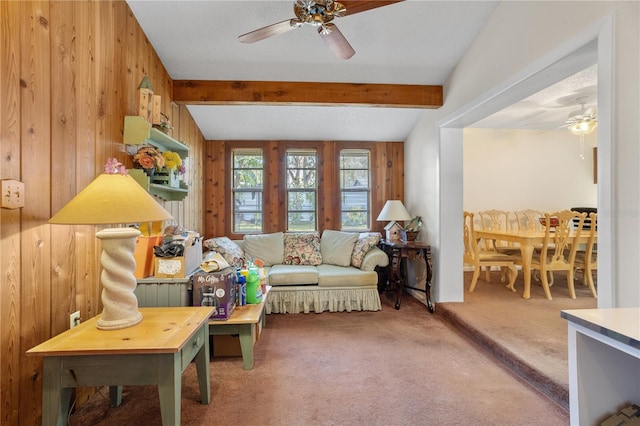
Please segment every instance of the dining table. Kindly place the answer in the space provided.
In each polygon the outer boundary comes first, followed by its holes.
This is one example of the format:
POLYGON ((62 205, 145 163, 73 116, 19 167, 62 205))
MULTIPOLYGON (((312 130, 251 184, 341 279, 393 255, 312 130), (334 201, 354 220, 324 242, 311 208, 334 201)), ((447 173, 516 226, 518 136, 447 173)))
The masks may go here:
MULTIPOLYGON (((545 235, 545 230, 488 230, 475 230, 474 235, 476 239, 483 239, 501 241, 513 244, 514 249, 519 246, 521 252, 522 262, 522 270, 524 277, 524 283, 523 298, 530 299, 531 279, 531 266, 534 248, 543 244, 545 235)), ((586 243, 590 233, 584 229, 577 240, 570 234, 572 244, 586 243)))

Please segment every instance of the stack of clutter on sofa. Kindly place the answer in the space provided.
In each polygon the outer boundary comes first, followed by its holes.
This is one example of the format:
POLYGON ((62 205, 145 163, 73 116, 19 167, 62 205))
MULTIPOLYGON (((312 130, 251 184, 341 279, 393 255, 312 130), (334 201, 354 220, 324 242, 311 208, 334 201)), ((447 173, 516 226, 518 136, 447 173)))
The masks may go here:
POLYGON ((211 238, 204 241, 203 245, 210 250, 221 254, 233 266, 239 267, 255 259, 263 260, 267 278, 271 290, 265 304, 266 313, 293 313, 359 311, 376 311, 382 309, 377 287, 378 279, 377 267, 384 267, 388 265, 388 256, 376 246, 380 239, 380 233, 356 233, 325 230, 320 238, 319 232, 303 233, 279 233, 252 235, 245 235, 243 240, 231 240, 226 237, 211 238))

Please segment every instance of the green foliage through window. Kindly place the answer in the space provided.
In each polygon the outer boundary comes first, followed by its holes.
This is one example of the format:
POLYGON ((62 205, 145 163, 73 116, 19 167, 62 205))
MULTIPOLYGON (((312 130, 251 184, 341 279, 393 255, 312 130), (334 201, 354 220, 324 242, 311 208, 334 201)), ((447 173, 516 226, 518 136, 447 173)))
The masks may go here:
POLYGON ((263 190, 264 164, 262 149, 234 149, 232 155, 233 171, 233 184, 232 188, 233 204, 233 232, 238 233, 255 233, 262 232, 263 228, 263 190))
POLYGON ((287 201, 287 230, 292 231, 312 231, 317 229, 317 186, 318 182, 317 157, 316 149, 312 150, 291 149, 287 151, 286 160, 286 179, 287 201))
POLYGON ((370 154, 369 150, 363 149, 345 149, 340 151, 340 179, 341 197, 340 201, 341 215, 341 229, 345 231, 365 231, 371 229, 371 217, 370 212, 371 208, 370 191, 370 154))

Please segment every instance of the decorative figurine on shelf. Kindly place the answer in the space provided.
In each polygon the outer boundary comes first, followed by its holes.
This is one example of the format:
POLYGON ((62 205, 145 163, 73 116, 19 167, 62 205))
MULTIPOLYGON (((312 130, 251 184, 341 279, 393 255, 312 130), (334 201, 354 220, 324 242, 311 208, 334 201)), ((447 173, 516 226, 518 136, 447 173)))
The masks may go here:
POLYGON ((153 126, 161 131, 166 134, 169 130, 173 129, 173 128, 170 121, 168 116, 161 112, 159 114, 160 118, 158 123, 154 123, 153 126))
POLYGON ((138 115, 142 116, 149 124, 152 124, 152 120, 153 100, 154 91, 149 80, 147 76, 145 75, 140 83, 138 87, 138 115))

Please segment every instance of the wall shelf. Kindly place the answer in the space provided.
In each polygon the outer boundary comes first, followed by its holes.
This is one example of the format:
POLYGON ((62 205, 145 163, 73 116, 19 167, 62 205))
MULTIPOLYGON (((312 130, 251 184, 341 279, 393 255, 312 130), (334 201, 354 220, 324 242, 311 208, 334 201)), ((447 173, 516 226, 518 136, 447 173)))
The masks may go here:
POLYGON ((159 130, 153 127, 141 116, 125 116, 124 127, 123 143, 127 145, 134 145, 149 144, 154 146, 163 151, 169 151, 176 152, 183 159, 188 157, 189 148, 185 145, 159 130))
POLYGON ((150 182, 150 178, 146 175, 144 171, 140 169, 130 169, 129 174, 146 190, 151 194, 166 201, 182 201, 188 194, 188 188, 184 182, 180 182, 180 188, 172 187, 168 185, 163 185, 150 182))
MULTIPOLYGON (((141 116, 125 116, 124 121, 124 126, 123 143, 126 145, 135 146, 146 144, 153 145, 161 151, 169 151, 176 152, 183 160, 188 157, 189 148, 185 145, 159 130, 153 127, 141 116)), ((129 173, 145 190, 163 200, 168 201, 182 201, 188 194, 188 189, 187 184, 181 181, 178 187, 173 187, 167 184, 160 184, 151 182, 151 179, 140 169, 130 169, 129 173)), ((137 147, 128 153, 134 155, 137 150, 137 147)))

